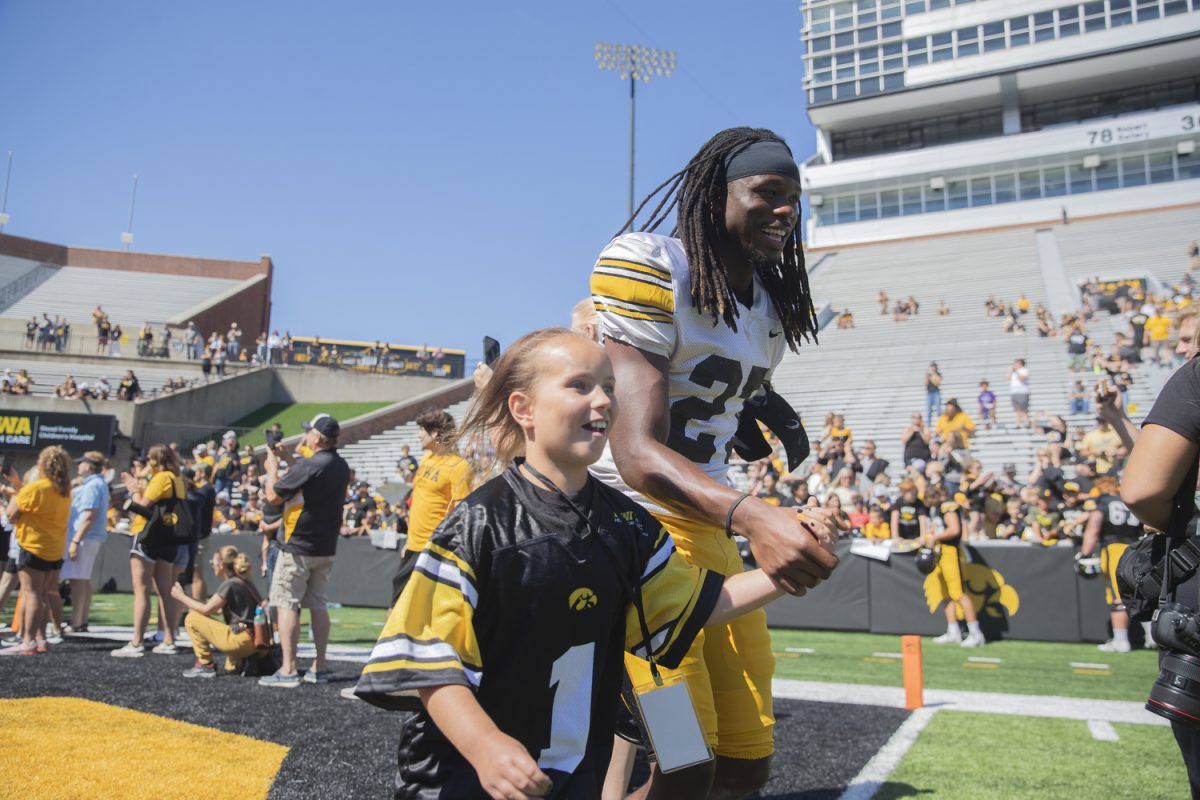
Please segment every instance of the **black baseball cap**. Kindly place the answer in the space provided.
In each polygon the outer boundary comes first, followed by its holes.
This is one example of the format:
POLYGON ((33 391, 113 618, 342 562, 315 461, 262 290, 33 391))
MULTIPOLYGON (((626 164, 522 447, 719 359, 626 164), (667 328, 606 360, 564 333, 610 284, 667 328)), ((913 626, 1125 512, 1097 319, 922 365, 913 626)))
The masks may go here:
POLYGON ((335 438, 339 436, 340 432, 340 425, 337 420, 327 413, 322 413, 315 416, 311 421, 303 422, 301 427, 305 430, 315 429, 324 436, 331 438, 335 438))

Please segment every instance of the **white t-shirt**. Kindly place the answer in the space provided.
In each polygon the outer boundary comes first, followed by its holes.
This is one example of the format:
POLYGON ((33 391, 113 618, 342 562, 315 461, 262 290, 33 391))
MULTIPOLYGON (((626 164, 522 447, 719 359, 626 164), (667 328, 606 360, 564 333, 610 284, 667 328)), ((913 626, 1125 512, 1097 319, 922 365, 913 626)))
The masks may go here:
POLYGON ((1027 368, 1021 367, 1010 374, 1010 394, 1029 394, 1030 390, 1029 383, 1029 374, 1027 368))

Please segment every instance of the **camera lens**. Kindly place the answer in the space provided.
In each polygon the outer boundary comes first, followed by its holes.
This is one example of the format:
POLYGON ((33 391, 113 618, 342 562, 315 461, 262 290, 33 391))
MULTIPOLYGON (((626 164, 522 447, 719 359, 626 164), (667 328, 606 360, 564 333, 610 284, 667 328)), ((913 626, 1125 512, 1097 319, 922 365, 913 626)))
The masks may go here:
POLYGON ((1200 657, 1173 651, 1163 651, 1160 660, 1160 674, 1152 688, 1145 709, 1174 722, 1178 722, 1200 730, 1200 657))

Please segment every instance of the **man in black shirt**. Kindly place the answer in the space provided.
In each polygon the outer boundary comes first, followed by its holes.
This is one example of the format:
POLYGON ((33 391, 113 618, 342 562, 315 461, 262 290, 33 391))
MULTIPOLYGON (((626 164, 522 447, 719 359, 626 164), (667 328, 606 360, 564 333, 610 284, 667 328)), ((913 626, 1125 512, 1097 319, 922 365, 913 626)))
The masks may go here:
POLYGON ((187 496, 196 531, 196 543, 195 552, 189 557, 189 563, 193 566, 191 578, 191 596, 199 601, 207 594, 202 570, 194 567, 203 563, 204 542, 212 533, 214 511, 216 503, 216 492, 210 480, 211 466, 201 460, 194 467, 187 496))
POLYGON ((280 462, 292 458, 280 443, 267 452, 265 465, 267 476, 264 496, 268 504, 284 504, 282 533, 283 551, 277 559, 270 589, 270 602, 277 610, 283 662, 278 673, 260 678, 260 685, 294 688, 301 683, 296 661, 300 608, 309 608, 316 655, 312 667, 303 675, 306 683, 324 683, 329 679, 324 665, 330 625, 325 593, 333 563, 342 520, 342 510, 351 473, 350 467, 336 451, 340 429, 339 422, 328 414, 318 414, 310 423, 302 444, 314 452, 311 456, 290 464, 286 476, 280 477, 280 462))
MULTIPOLYGON (((1169 379, 1144 422, 1123 475, 1121 497, 1131 511, 1151 529, 1166 532, 1173 521, 1178 528, 1184 519, 1194 515, 1200 439, 1200 361, 1192 352, 1188 355, 1192 358, 1169 379)), ((1186 765, 1193 798, 1200 798, 1200 730, 1182 723, 1171 722, 1186 765)), ((1196 597, 1200 574, 1194 574, 1177 589, 1177 597, 1196 597)), ((1169 531, 1174 536, 1181 532, 1169 531)))

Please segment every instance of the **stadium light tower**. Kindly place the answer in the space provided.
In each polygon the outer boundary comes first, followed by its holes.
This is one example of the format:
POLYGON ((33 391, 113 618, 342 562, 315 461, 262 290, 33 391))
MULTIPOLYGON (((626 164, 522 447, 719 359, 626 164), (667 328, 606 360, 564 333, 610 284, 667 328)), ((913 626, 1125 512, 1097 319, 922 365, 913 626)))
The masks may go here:
POLYGON ((9 221, 9 216, 7 213, 7 202, 13 155, 13 151, 9 151, 7 157, 7 163, 2 204, 0 204, 0 232, 3 232, 5 226, 9 221))
POLYGON ((120 239, 122 243, 126 245, 127 252, 129 251, 134 240, 133 229, 133 224, 135 207, 137 183, 137 175, 133 174, 131 196, 128 229, 121 233, 120 239))
POLYGON ((639 80, 648 84, 652 75, 669 78, 677 63, 676 53, 637 45, 597 43, 595 47, 595 58, 600 69, 618 71, 621 79, 630 81, 630 95, 628 216, 632 219, 634 206, 634 168, 636 101, 636 86, 639 80))

